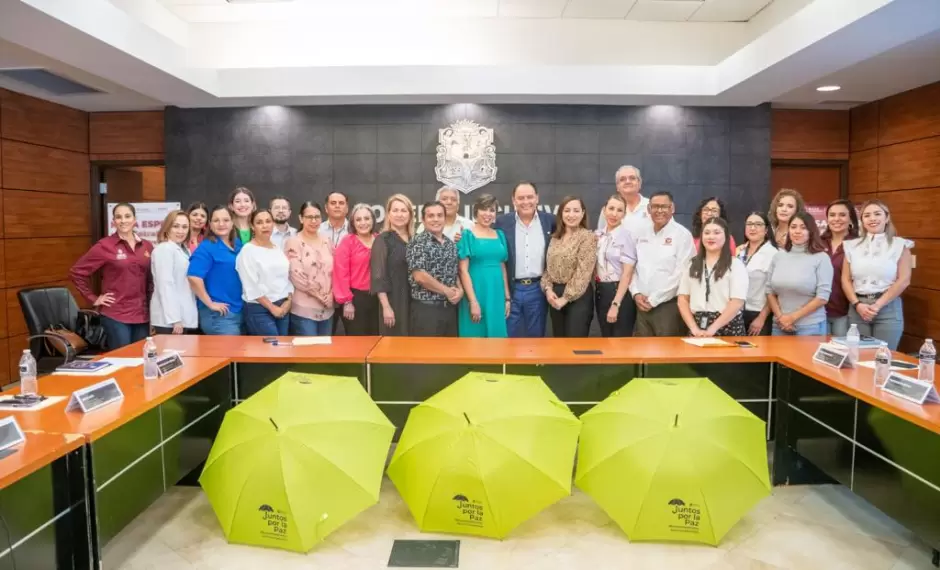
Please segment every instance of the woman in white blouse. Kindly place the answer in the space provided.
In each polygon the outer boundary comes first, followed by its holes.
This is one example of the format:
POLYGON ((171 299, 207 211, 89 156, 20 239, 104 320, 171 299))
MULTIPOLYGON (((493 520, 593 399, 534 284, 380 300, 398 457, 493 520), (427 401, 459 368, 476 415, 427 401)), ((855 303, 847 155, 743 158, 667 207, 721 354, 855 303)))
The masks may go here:
POLYGON ((778 251, 773 230, 766 215, 760 212, 753 212, 746 217, 745 230, 746 243, 738 246, 736 256, 746 265, 749 285, 743 315, 745 328, 748 334, 753 336, 760 335, 771 335, 772 321, 768 319, 770 308, 767 302, 766 287, 774 257, 778 251))
POLYGON ((243 246, 236 259, 236 270, 241 280, 243 288, 243 318, 248 334, 263 336, 283 336, 288 334, 289 318, 293 288, 289 278, 289 261, 284 252, 271 239, 274 227, 273 217, 269 209, 260 209, 251 213, 249 220, 252 234, 251 240, 243 246))
POLYGON ((198 330, 198 313, 195 298, 187 278, 190 256, 190 252, 187 246, 190 238, 189 215, 181 210, 175 210, 166 216, 157 236, 158 245, 154 247, 151 257, 151 270, 153 275, 154 289, 150 304, 150 312, 151 324, 157 334, 196 334, 198 330))
POLYGON ((897 236, 888 208, 881 200, 869 200, 862 205, 860 237, 843 243, 845 257, 842 274, 842 288, 850 304, 849 323, 857 325, 860 333, 886 342, 891 350, 896 350, 904 329, 901 295, 911 282, 912 258, 909 249, 913 247, 913 242, 897 236))
POLYGON ((727 224, 722 218, 712 218, 703 226, 699 248, 689 265, 689 269, 682 274, 678 290, 678 309, 692 336, 697 337, 729 336, 745 336, 745 330, 742 312, 748 292, 748 273, 743 262, 732 255, 727 224))

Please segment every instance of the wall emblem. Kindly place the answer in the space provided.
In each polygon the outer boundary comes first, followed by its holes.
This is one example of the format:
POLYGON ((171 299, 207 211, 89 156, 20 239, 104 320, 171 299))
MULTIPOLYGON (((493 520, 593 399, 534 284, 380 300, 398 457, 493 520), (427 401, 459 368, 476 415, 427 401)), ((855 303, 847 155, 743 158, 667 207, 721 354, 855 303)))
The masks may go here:
POLYGON ((493 181, 497 173, 493 129, 481 126, 471 120, 459 120, 439 130, 439 144, 437 148, 437 164, 435 172, 438 181, 450 187, 455 188, 464 193, 468 193, 493 181))

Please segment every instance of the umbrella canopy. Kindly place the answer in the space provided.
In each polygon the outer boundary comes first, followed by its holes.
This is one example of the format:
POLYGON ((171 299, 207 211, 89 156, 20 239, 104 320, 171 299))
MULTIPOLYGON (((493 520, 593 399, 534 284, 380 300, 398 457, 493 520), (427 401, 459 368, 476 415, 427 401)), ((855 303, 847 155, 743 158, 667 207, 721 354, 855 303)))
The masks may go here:
POLYGON ((378 500, 383 468, 395 428, 373 402, 355 378, 287 373, 227 413, 200 478, 200 483, 208 497, 227 539, 232 542, 306 552, 331 532, 378 500))
POLYGON ((595 500, 617 523, 631 540, 654 540, 696 542, 716 545, 732 526, 762 498, 771 493, 764 423, 706 378, 656 379, 635 379, 580 417, 583 423, 575 483, 595 500))
POLYGON ((502 538, 518 525, 569 493, 580 422, 538 377, 475 373, 470 373, 411 410, 388 470, 389 475, 422 530, 502 538))

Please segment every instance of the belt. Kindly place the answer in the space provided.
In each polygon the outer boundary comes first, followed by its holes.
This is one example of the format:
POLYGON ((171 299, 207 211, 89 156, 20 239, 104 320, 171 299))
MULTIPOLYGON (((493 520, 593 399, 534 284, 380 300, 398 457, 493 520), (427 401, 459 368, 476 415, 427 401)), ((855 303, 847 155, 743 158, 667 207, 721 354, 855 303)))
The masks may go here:
POLYGON ((867 299, 876 300, 880 298, 884 295, 884 292, 877 292, 879 293, 861 294, 857 294, 857 297, 861 299, 862 298, 867 299))
POLYGON ((446 306, 450 303, 444 299, 444 301, 436 300, 421 300, 412 298, 412 301, 418 303, 425 305, 434 306, 446 306))
POLYGON ((514 281, 518 284, 527 285, 531 285, 531 284, 540 282, 541 278, 539 277, 536 277, 532 278, 517 279, 514 281))

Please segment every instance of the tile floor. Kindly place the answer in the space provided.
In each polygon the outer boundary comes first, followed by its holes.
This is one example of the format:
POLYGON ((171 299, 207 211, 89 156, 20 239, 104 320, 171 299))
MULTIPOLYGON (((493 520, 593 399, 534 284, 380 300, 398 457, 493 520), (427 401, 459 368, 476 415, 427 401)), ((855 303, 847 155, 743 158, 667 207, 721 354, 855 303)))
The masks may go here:
POLYGON ((931 570, 930 549, 913 538, 911 533, 840 486, 779 487, 731 530, 718 548, 689 545, 630 543, 599 507, 579 490, 521 526, 505 541, 420 534, 392 484, 385 479, 379 504, 369 509, 305 555, 276 550, 227 544, 206 498, 198 487, 175 487, 136 520, 108 547, 104 568, 126 570, 164 569, 368 570, 385 568, 394 538, 460 538, 460 568, 466 570, 601 570, 610 569, 651 570, 931 570))

